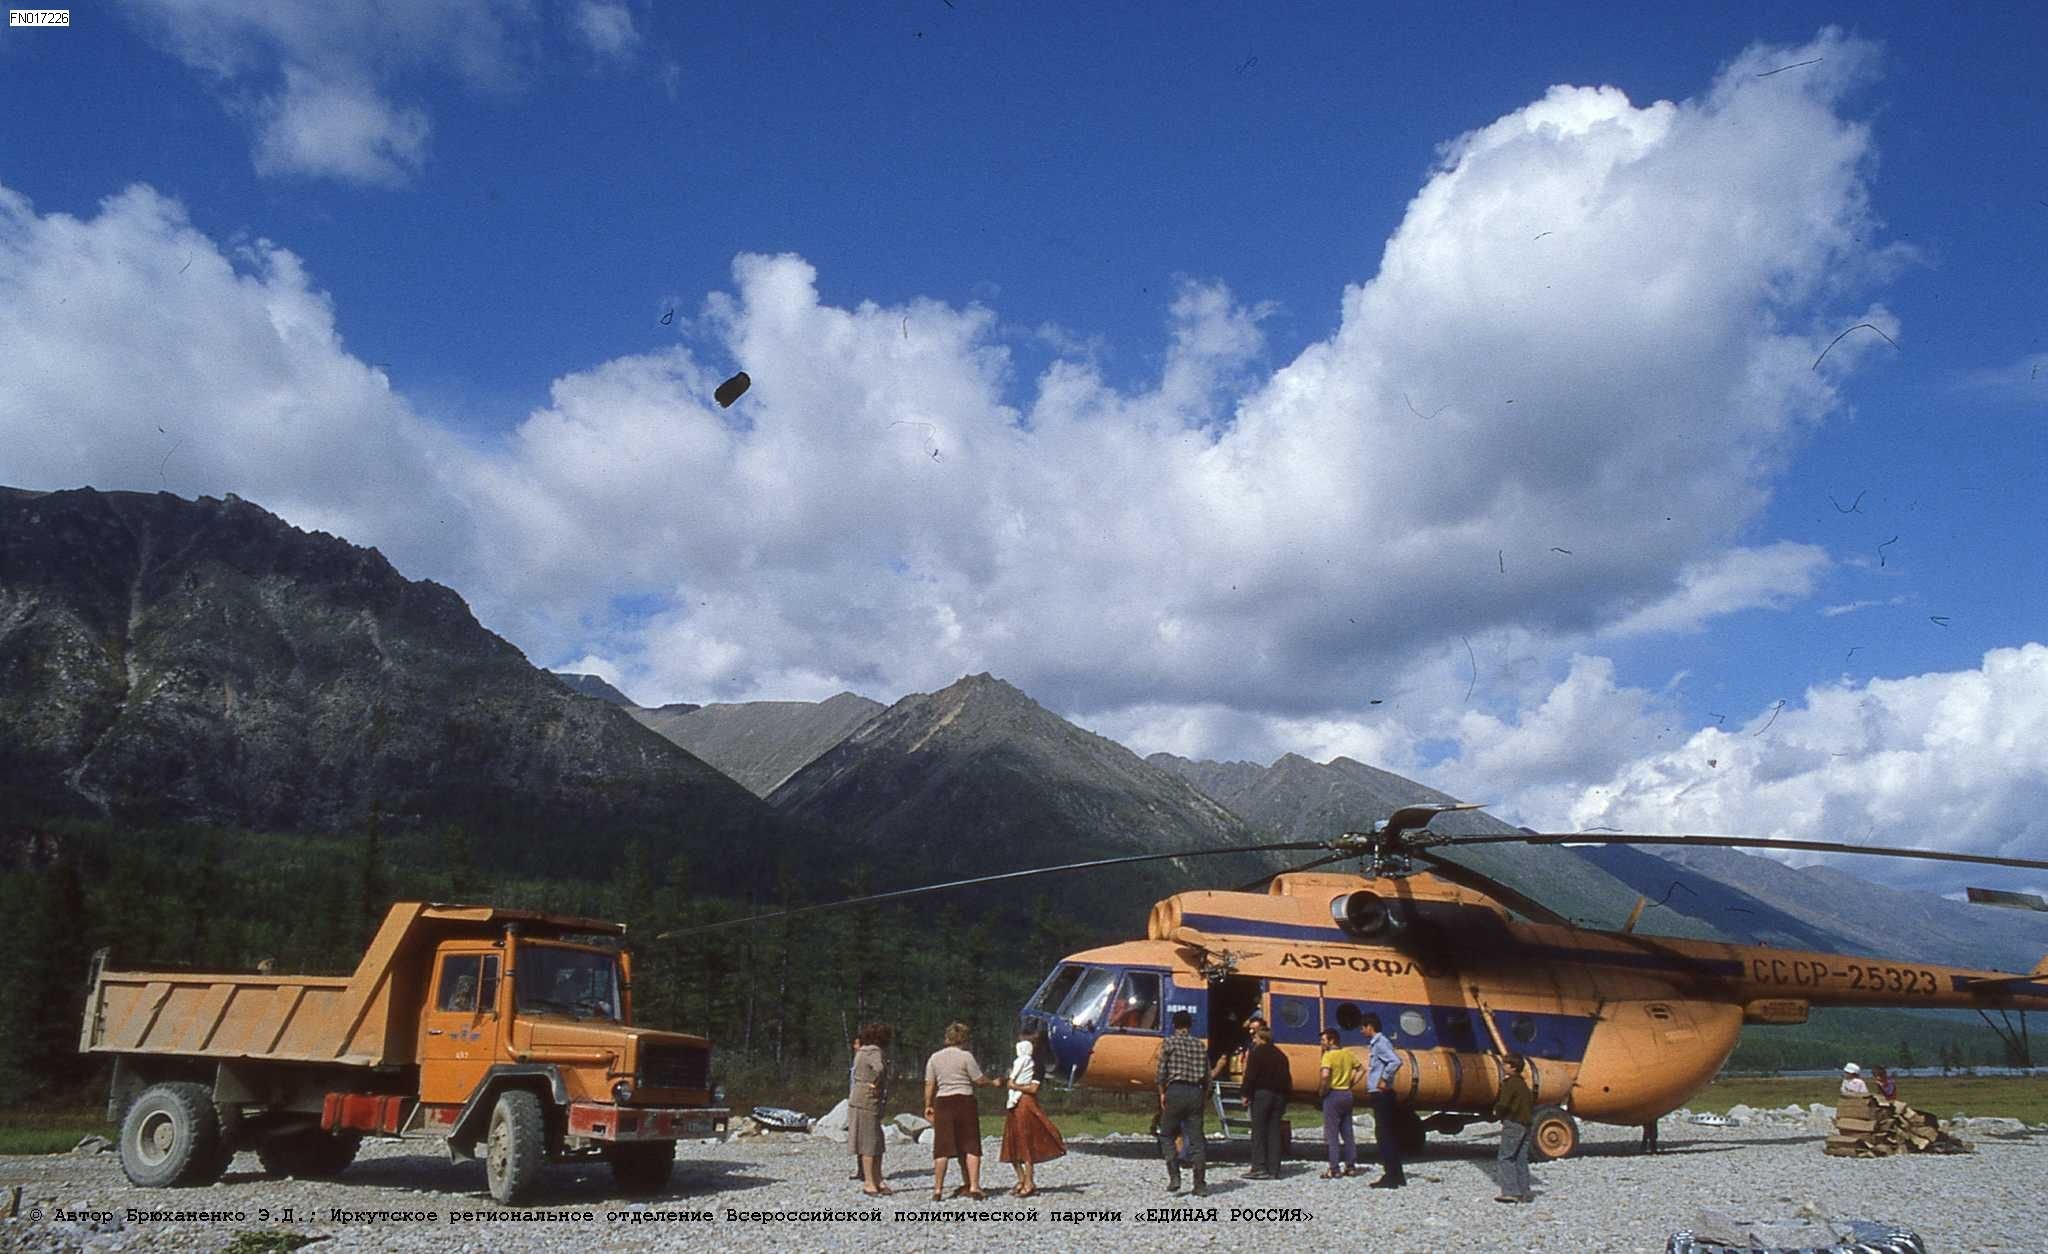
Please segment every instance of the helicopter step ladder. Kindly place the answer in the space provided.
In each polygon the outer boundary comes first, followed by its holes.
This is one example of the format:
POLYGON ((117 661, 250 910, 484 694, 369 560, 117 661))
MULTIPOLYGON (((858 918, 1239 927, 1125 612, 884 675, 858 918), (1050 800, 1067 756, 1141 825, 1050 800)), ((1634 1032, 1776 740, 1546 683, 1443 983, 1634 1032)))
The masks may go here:
POLYGON ((1212 1088, 1214 1105, 1223 1138, 1227 1140, 1233 1135, 1231 1128, 1231 1118, 1234 1111, 1243 1127, 1249 1128, 1249 1099, 1243 1092, 1239 1079, 1226 1077, 1218 1081, 1212 1088))

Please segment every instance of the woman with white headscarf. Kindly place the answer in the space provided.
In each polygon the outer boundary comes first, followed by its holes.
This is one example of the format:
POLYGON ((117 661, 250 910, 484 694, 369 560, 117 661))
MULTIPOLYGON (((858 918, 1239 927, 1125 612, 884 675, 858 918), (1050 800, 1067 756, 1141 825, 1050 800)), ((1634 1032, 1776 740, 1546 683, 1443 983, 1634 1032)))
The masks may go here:
POLYGON ((1062 1136, 1045 1113, 1038 1096, 1050 1059, 1049 1043, 1044 1036, 1026 1032, 1018 1038, 1008 1084, 1008 1112, 1004 1128, 1000 1159, 1016 1168, 1019 1186, 1012 1192, 1015 1198, 1028 1198, 1037 1194, 1034 1174, 1035 1164, 1062 1157, 1066 1151, 1062 1136))

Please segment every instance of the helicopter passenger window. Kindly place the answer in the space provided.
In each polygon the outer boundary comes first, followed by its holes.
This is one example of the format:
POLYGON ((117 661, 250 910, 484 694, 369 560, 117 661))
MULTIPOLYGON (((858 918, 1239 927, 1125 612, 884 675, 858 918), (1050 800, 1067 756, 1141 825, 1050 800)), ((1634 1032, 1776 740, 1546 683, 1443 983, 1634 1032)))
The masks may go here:
POLYGON ((1425 1016, 1418 1010, 1410 1009, 1402 1012, 1399 1018, 1399 1029, 1403 1035, 1411 1037, 1423 1036, 1428 1026, 1425 1016))
POLYGON ((1049 1012, 1056 1012, 1079 980, 1083 971, 1080 965, 1068 964, 1061 967, 1032 1004, 1032 1009, 1049 1012))
POLYGON ((1517 1041, 1525 1045, 1533 1043, 1537 1035, 1537 1024, 1533 1019, 1527 1016, 1516 1016, 1510 1028, 1510 1035, 1517 1041))
POLYGON ((1110 971, 1089 966, 1063 1004, 1060 1014, 1079 1027, 1091 1028, 1098 1023, 1114 985, 1114 978, 1110 971))
POLYGON ((1284 1000, 1275 998, 1276 1011, 1282 1023, 1291 1028, 1302 1028, 1310 1022, 1311 1017, 1309 1007, 1305 1001, 1290 999, 1284 1000))
POLYGON ((1132 972, 1127 974, 1114 1006, 1109 1026, 1120 1029, 1138 1031, 1159 1031, 1159 1015, 1160 977, 1155 973, 1132 972))
POLYGON ((1345 1003, 1338 1007, 1336 1014, 1336 1022, 1341 1029, 1348 1031, 1355 1031, 1359 1029, 1363 1018, 1362 1013, 1357 1005, 1345 1003))

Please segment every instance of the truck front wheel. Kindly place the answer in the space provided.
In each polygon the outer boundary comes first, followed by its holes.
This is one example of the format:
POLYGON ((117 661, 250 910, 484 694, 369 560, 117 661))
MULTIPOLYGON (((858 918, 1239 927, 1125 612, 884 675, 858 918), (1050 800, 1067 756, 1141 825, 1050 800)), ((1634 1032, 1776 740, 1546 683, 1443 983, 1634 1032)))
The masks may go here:
POLYGON ((157 1083, 144 1091, 129 1108, 121 1129, 119 1155, 124 1172, 132 1184, 144 1187, 176 1187, 211 1184, 224 1173, 229 1156, 223 1144, 222 1131, 209 1087, 198 1082, 157 1083))
POLYGON ((511 1088, 498 1096, 488 1127, 486 1163, 489 1192, 500 1204, 517 1204, 532 1194, 539 1181, 546 1154, 544 1112, 539 1096, 529 1091, 511 1088))
POLYGON ((612 1146, 605 1152, 615 1181, 621 1191, 629 1195, 646 1195, 658 1193, 665 1189, 672 1174, 675 1151, 675 1141, 622 1143, 612 1146))

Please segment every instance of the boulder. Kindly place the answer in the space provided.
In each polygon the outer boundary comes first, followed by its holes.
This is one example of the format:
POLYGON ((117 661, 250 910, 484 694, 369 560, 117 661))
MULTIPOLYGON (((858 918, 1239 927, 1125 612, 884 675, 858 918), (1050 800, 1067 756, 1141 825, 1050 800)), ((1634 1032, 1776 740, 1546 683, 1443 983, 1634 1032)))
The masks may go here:
POLYGON ((113 1144, 107 1137, 96 1135, 87 1135, 76 1144, 71 1152, 77 1155, 94 1155, 107 1152, 113 1148, 113 1144))
POLYGON ((849 1102, 842 1100, 825 1115, 812 1122, 809 1130, 815 1135, 821 1135, 844 1141, 848 1132, 850 1113, 849 1102))
POLYGON ((915 1143, 913 1137, 907 1134, 896 1124, 892 1123, 883 1125, 883 1139, 885 1145, 901 1145, 915 1143))
POLYGON ((1736 1104, 1727 1112, 1727 1116, 1734 1125, 1740 1126, 1756 1122, 1757 1112, 1744 1104, 1736 1104))
POLYGON ((894 1117, 892 1123, 908 1137, 914 1140, 931 1127, 930 1123, 919 1116, 905 1111, 894 1117))

